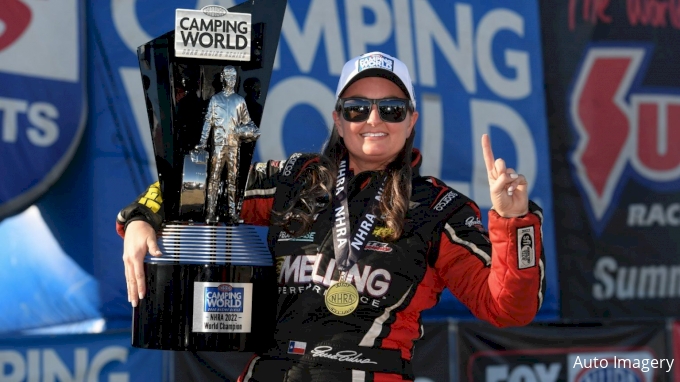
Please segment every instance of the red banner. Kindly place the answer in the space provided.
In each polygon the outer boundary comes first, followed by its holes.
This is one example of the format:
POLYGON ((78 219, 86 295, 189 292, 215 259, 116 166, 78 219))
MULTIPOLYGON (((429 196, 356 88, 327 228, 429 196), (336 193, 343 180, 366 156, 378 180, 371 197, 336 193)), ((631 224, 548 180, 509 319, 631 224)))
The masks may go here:
POLYGON ((676 73, 680 64, 679 3, 675 1, 640 0, 616 1, 559 0, 541 3, 541 13, 547 108, 549 117, 554 206, 560 279, 562 317, 572 319, 606 319, 675 317, 680 315, 680 261, 677 255, 680 239, 676 232, 680 226, 680 78, 676 73))

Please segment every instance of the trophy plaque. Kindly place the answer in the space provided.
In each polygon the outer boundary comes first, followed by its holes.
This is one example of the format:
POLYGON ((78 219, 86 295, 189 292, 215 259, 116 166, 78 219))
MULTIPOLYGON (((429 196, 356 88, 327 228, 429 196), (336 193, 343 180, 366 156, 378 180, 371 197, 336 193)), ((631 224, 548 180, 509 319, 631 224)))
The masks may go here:
POLYGON ((242 223, 240 216, 247 178, 256 143, 287 1, 265 0, 243 3, 229 9, 214 5, 197 10, 176 9, 175 29, 139 47, 138 55, 164 209, 164 218, 158 244, 163 255, 145 257, 147 296, 133 309, 132 346, 149 349, 200 351, 256 351, 268 347, 273 338, 277 300, 275 273, 272 256, 255 229, 242 223))

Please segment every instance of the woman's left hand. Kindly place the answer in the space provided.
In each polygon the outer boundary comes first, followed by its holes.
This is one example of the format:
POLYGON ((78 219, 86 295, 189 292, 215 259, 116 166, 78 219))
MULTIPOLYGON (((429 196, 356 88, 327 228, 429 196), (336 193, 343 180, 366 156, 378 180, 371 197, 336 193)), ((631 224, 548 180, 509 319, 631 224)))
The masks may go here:
POLYGON ((524 176, 515 172, 514 169, 507 168, 504 160, 500 158, 494 159, 489 136, 485 133, 482 137, 482 142, 483 155, 488 175, 492 207, 500 216, 508 218, 522 216, 528 213, 528 191, 527 182, 524 176))

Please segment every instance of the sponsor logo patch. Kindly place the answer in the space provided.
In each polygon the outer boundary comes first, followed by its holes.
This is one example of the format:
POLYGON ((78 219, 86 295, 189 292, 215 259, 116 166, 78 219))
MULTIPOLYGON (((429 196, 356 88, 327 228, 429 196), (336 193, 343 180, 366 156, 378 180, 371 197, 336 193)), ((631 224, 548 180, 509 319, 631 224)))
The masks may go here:
POLYGON ((478 228, 480 228, 481 225, 482 227, 482 221, 481 223, 480 219, 475 216, 469 216, 465 221, 465 225, 470 228, 474 226, 478 228))
POLYGON ((529 268, 535 266, 536 262, 535 255, 535 245, 534 247, 535 240, 534 229, 532 225, 531 227, 520 228, 517 230, 518 250, 518 265, 519 269, 529 268))
POLYGON ((454 199, 459 195, 453 191, 449 191, 434 207, 433 209, 440 212, 454 199))
POLYGON ((298 237, 294 237, 287 233, 283 231, 281 231, 279 235, 279 237, 278 241, 287 241, 308 242, 314 242, 315 232, 310 232, 304 235, 298 237))
POLYGON ((222 284, 217 287, 206 287, 204 293, 204 312, 243 312, 244 288, 237 288, 227 284, 222 284))
POLYGON ((369 241, 364 249, 372 251, 384 252, 387 253, 392 252, 393 248, 390 247, 387 243, 375 241, 369 241))
POLYGON ((360 72, 367 69, 377 68, 386 70, 393 71, 394 61, 380 54, 374 54, 360 59, 358 63, 358 71, 360 72))
MULTIPOLYGON (((379 238, 384 238, 390 236, 394 232, 391 228, 387 227, 375 227, 374 232, 373 230, 373 235, 379 238)), ((384 218, 380 218, 383 219, 384 221, 384 218)))

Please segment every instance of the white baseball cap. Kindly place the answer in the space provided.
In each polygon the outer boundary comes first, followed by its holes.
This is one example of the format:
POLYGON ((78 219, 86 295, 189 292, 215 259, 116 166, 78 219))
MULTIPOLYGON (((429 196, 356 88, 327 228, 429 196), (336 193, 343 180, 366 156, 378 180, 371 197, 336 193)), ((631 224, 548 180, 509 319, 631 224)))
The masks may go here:
POLYGON ((336 98, 340 98, 340 95, 354 82, 362 78, 371 77, 382 77, 390 80, 400 87, 409 98, 415 109, 416 103, 412 82, 407 66, 401 61, 396 58, 381 52, 370 52, 354 58, 348 61, 343 67, 336 92, 336 98))

